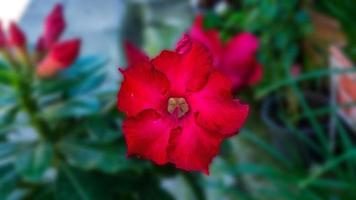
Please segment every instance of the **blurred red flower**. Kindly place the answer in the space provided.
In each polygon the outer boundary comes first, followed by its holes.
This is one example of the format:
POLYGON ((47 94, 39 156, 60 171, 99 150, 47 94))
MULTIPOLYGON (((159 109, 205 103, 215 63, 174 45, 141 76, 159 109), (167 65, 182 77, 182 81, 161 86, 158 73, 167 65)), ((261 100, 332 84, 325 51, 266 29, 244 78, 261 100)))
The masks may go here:
POLYGON ((195 20, 189 34, 192 38, 201 42, 211 51, 215 68, 219 70, 227 76, 229 77, 233 84, 233 88, 235 91, 245 86, 257 83, 262 77, 262 67, 256 58, 256 53, 259 47, 259 41, 253 34, 245 32, 240 33, 231 38, 226 44, 220 39, 218 30, 212 29, 205 30, 203 26, 203 21, 204 19, 202 15, 198 15, 195 20))
POLYGON ((26 44, 26 37, 22 30, 16 24, 12 22, 9 27, 9 43, 13 46, 17 48, 25 48, 26 44))
POLYGON ((6 38, 3 28, 1 21, 0 22, 0 48, 2 48, 6 46, 6 38))
POLYGON ((49 52, 43 60, 42 60, 37 69, 37 74, 42 77, 50 77, 56 74, 62 69, 71 65, 75 60, 78 57, 80 49, 80 43, 81 43, 79 39, 72 39, 63 42, 55 43, 52 47, 49 52))
POLYGON ((153 60, 141 59, 126 70, 119 70, 123 73, 124 79, 118 94, 118 109, 124 112, 127 116, 123 124, 123 129, 128 149, 127 155, 136 155, 151 160, 157 164, 173 163, 178 168, 191 171, 200 171, 209 174, 209 165, 218 152, 221 142, 226 138, 236 134, 243 124, 248 114, 248 106, 241 104, 238 100, 233 99, 231 91, 232 87, 231 82, 226 76, 212 68, 212 59, 210 53, 197 41, 188 41, 191 47, 183 53, 165 50, 153 60))
POLYGON ((65 29, 66 25, 63 14, 63 6, 60 4, 56 4, 45 20, 44 25, 43 41, 46 48, 47 49, 51 48, 51 47, 59 38, 65 29))

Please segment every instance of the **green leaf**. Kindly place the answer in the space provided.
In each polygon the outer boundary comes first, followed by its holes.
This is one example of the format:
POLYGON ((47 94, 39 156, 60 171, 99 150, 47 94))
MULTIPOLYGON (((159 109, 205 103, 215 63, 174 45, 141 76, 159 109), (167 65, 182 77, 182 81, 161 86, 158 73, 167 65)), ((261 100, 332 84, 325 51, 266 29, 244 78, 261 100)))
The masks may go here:
POLYGON ((14 89, 3 85, 0 85, 0 106, 8 105, 11 104, 9 105, 16 103, 16 98, 15 100, 16 95, 14 90, 12 90, 14 89))
POLYGON ((102 142, 109 142, 113 141, 117 139, 122 135, 120 129, 121 121, 117 120, 113 121, 112 119, 117 118, 116 116, 111 119, 106 119, 102 117, 96 117, 88 120, 85 126, 87 127, 90 137, 91 141, 102 142))
POLYGON ((5 70, 1 69, 0 72, 0 85, 5 85, 9 86, 15 84, 17 82, 18 76, 16 72, 11 70, 5 70))
POLYGON ((86 79, 81 79, 81 81, 76 85, 69 90, 69 94, 72 96, 74 96, 84 94, 91 92, 102 85, 102 84, 105 80, 105 73, 103 71, 89 75, 86 79))
POLYGON ((8 199, 11 194, 16 188, 16 182, 18 178, 14 169, 11 165, 8 165, 0 167, 0 199, 8 199))
POLYGON ((19 154, 17 159, 15 163, 15 167, 18 173, 24 177, 27 181, 33 182, 37 182, 41 180, 43 178, 44 174, 51 166, 53 158, 53 151, 52 147, 49 143, 43 142, 39 142, 41 143, 38 143, 30 149, 22 152, 19 154))
POLYGON ((119 147, 119 144, 116 143, 112 144, 99 144, 91 142, 80 141, 70 140, 69 139, 61 142, 59 146, 60 151, 64 154, 68 162, 72 165, 86 170, 90 170, 95 169, 108 173, 112 173, 123 170, 130 169, 138 168, 140 165, 134 165, 134 161, 126 158, 125 149, 119 147))
POLYGON ((90 97, 85 96, 87 97, 82 97, 68 100, 68 101, 53 104, 44 108, 42 112, 44 118, 49 119, 59 119, 68 118, 72 117, 77 118, 81 117, 95 114, 99 112, 100 110, 100 104, 99 100, 94 97, 90 97))
POLYGON ((107 58, 104 56, 86 56, 78 59, 73 65, 69 67, 60 74, 61 76, 66 77, 70 77, 82 75, 90 73, 92 73, 95 71, 103 68, 107 61, 107 58))
POLYGON ((106 199, 110 199, 110 193, 107 188, 111 185, 105 185, 103 181, 101 181, 95 176, 89 173, 86 173, 71 167, 65 165, 61 165, 55 187, 55 191, 56 199, 61 200, 91 200, 106 199))
POLYGON ((17 114, 19 110, 19 107, 16 105, 12 106, 8 106, 0 108, 0 135, 8 133, 11 130, 16 128, 18 124, 15 123, 17 114))
POLYGON ((20 149, 21 145, 21 144, 13 142, 1 142, 0 145, 0 160, 3 161, 11 156, 14 156, 16 152, 20 149))
POLYGON ((39 80, 36 84, 36 95, 40 97, 51 94, 56 93, 63 93, 67 92, 70 93, 74 93, 74 91, 79 91, 82 93, 90 89, 96 88, 104 80, 103 65, 106 63, 107 59, 103 57, 97 56, 89 56, 80 58, 77 62, 70 67, 60 73, 56 78, 50 79, 39 80))

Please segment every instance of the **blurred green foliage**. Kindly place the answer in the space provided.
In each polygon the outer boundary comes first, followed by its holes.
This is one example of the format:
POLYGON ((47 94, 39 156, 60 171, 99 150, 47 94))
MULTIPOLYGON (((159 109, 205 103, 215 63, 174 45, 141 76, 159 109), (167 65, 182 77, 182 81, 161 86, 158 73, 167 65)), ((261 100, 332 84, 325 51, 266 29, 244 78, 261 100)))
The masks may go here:
POLYGON ((0 131, 0 199, 8 200, 23 199, 64 199, 68 200, 111 199, 151 199, 153 195, 158 195, 165 199, 171 199, 170 195, 161 188, 159 175, 150 173, 158 173, 146 162, 133 159, 127 159, 123 136, 120 131, 121 119, 116 110, 116 87, 106 81, 106 75, 103 67, 106 62, 105 58, 97 56, 88 56, 81 58, 74 64, 55 77, 48 79, 39 79, 34 76, 19 73, 19 68, 7 65, 4 61, 0 63, 1 116, 0 131))
MULTIPOLYGON (((356 73, 355 69, 342 71, 328 69, 327 65, 321 69, 317 66, 313 66, 306 56, 303 47, 306 38, 315 31, 309 11, 317 8, 325 14, 336 17, 343 26, 344 31, 348 34, 348 52, 353 56, 354 41, 353 35, 354 14, 351 10, 355 7, 353 1, 319 1, 314 4, 296 0, 288 1, 268 0, 264 1, 250 0, 233 1, 224 13, 217 14, 211 10, 207 11, 205 24, 206 28, 216 28, 221 30, 221 38, 226 39, 241 31, 249 31, 255 33, 260 39, 260 47, 259 57, 264 66, 264 81, 254 88, 240 93, 249 103, 253 102, 248 124, 241 132, 239 136, 228 144, 232 147, 229 153, 223 154, 212 170, 213 177, 206 178, 207 189, 217 197, 223 196, 229 199, 356 199, 355 187, 356 165, 355 159, 356 155, 355 132, 348 128, 338 114, 340 108, 346 106, 335 103, 330 98, 330 77, 337 74, 356 73), (294 64, 299 64, 302 72, 298 75, 292 75, 291 69, 294 64)), ((349 105, 354 107, 356 103, 349 105)))

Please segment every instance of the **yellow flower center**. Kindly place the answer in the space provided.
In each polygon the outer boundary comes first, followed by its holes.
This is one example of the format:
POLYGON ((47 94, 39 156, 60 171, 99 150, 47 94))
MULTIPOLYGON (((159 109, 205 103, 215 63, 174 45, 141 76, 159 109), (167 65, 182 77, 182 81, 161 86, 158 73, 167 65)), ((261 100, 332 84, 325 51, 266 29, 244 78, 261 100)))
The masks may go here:
POLYGON ((174 114, 179 118, 183 117, 189 110, 189 108, 188 104, 185 99, 181 97, 179 98, 174 98, 172 97, 168 99, 168 103, 167 110, 169 113, 174 114))

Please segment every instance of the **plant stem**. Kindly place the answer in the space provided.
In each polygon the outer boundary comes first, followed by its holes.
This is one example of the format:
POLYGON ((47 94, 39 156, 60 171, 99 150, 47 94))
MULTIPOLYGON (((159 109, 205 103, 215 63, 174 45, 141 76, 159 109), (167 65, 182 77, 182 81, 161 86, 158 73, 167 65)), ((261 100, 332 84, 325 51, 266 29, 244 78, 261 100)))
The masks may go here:
POLYGON ((35 128, 37 132, 42 139, 46 138, 47 139, 49 135, 50 137, 51 135, 50 130, 46 122, 37 115, 38 109, 37 105, 33 98, 31 96, 31 90, 30 83, 29 83, 25 80, 20 80, 19 83, 18 91, 20 99, 22 105, 24 110, 28 115, 29 116, 31 125, 35 128))

